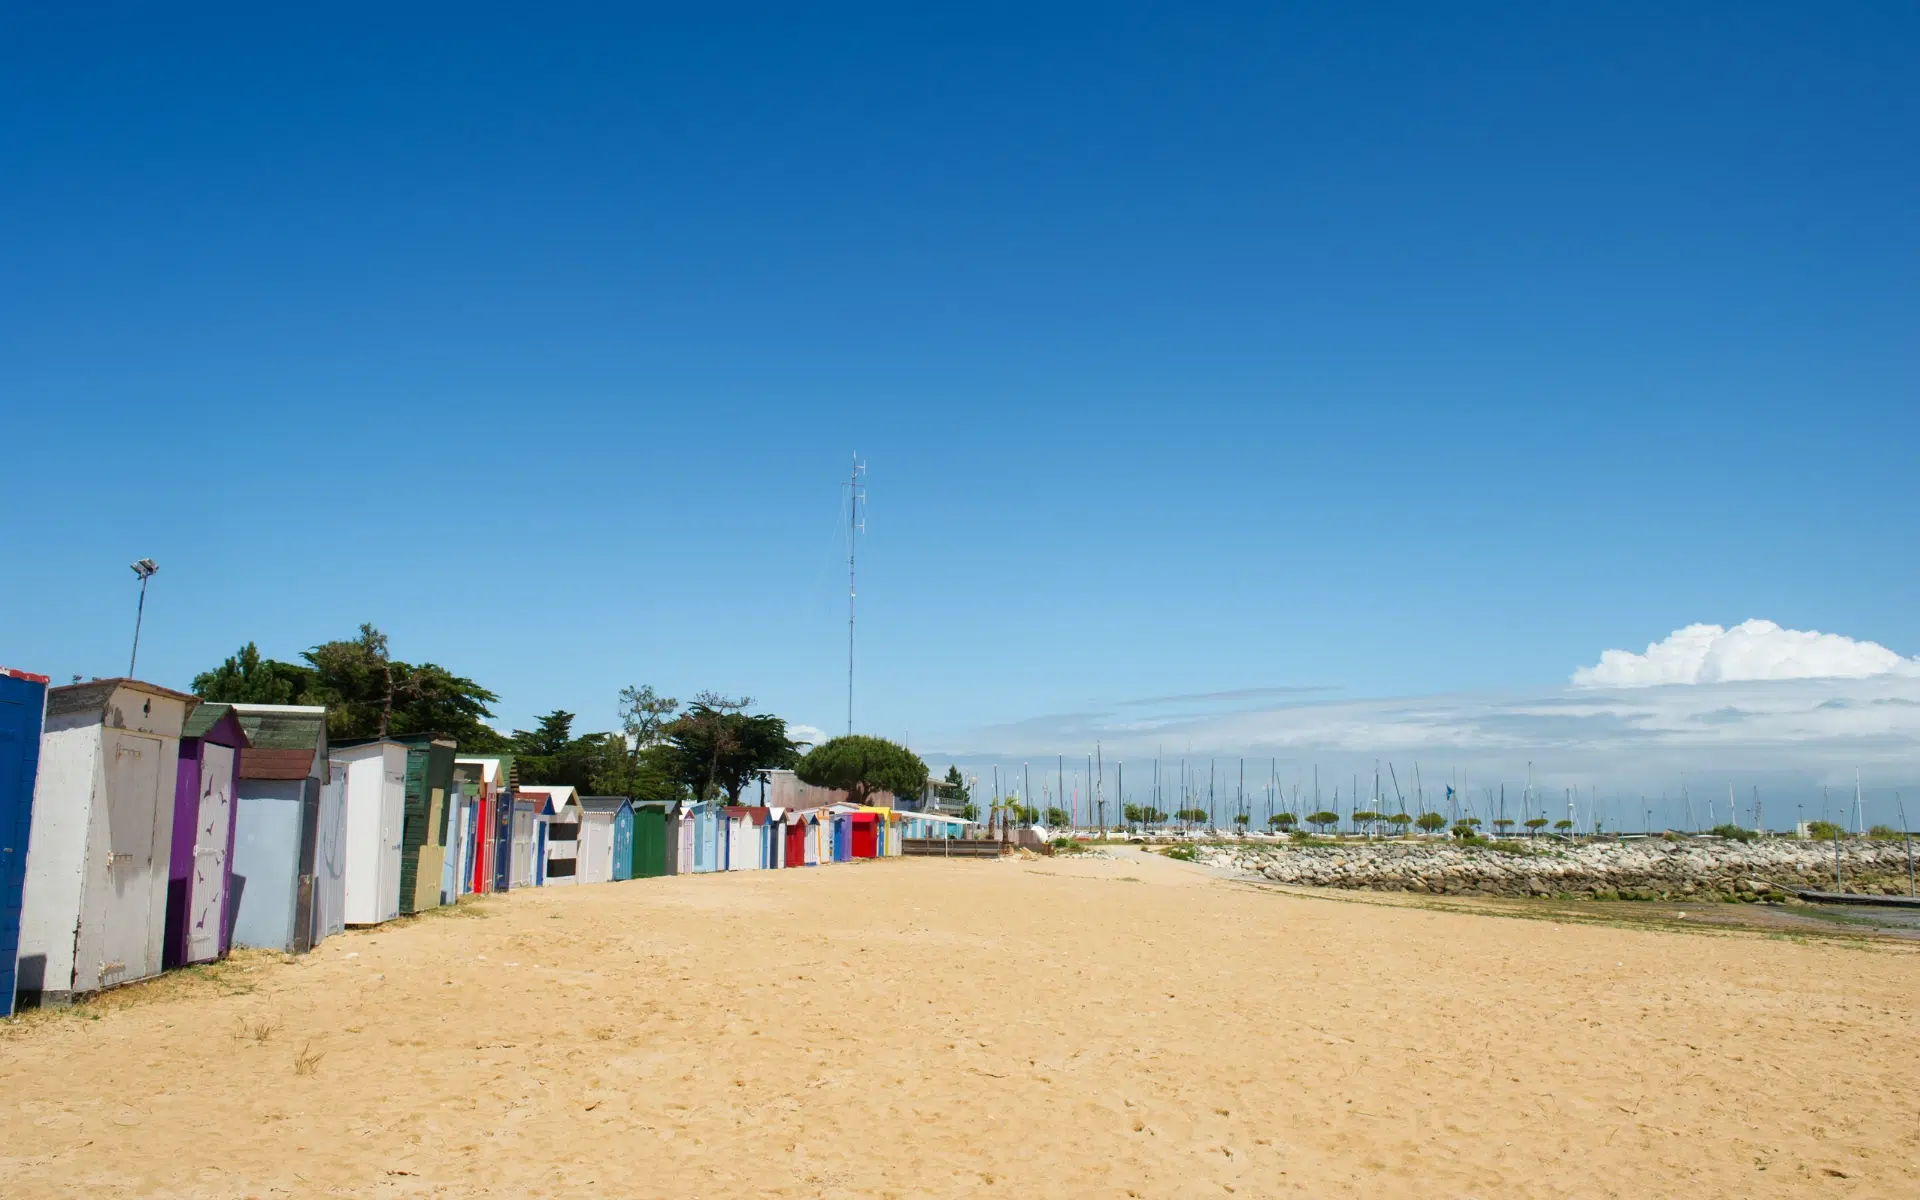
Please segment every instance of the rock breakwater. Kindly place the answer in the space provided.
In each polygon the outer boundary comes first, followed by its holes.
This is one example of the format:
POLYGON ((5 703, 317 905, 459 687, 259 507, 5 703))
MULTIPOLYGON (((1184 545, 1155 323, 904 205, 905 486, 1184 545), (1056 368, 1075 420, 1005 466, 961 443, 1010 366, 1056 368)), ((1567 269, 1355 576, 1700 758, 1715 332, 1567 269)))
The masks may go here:
MULTIPOLYGON (((1444 843, 1358 842, 1335 846, 1201 847, 1197 859, 1276 882, 1308 886, 1434 894, 1650 900, 1785 900, 1798 888, 1833 889, 1835 848, 1831 845, 1783 838, 1745 843, 1689 839, 1648 841, 1525 845, 1505 849, 1444 843)), ((1900 842, 1855 840, 1841 844, 1840 869, 1845 890, 1881 894, 1906 894, 1907 854, 1900 842)))

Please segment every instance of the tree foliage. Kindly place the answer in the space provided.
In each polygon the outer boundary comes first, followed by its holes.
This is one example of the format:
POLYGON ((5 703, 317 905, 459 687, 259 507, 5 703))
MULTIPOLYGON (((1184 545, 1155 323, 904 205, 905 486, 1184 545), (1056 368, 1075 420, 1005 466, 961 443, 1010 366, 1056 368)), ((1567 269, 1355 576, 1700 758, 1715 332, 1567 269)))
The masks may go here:
POLYGON ((194 693, 207 700, 228 702, 321 705, 328 708, 328 737, 338 740, 399 734, 430 733, 452 736, 463 750, 484 752, 501 748, 505 739, 484 723, 498 697, 474 681, 431 663, 414 665, 390 657, 388 637, 371 624, 362 624, 356 637, 324 643, 304 652, 305 665, 263 659, 252 642, 213 670, 194 677, 194 693))
MULTIPOLYGON (((738 803, 743 788, 756 770, 795 768, 800 761, 799 747, 788 736, 785 720, 771 715, 749 715, 741 711, 751 704, 751 698, 730 699, 711 693, 701 693, 683 714, 662 727, 672 777, 698 799, 713 799, 724 793, 729 803, 738 803)), ((921 766, 921 778, 924 783, 925 767, 921 766)))
POLYGON ((1446 825, 1446 817, 1436 812, 1428 812, 1421 815, 1416 823, 1419 828, 1430 834, 1435 833, 1446 825))
POLYGON ((801 780, 812 785, 845 790, 853 803, 862 804, 875 792, 885 791, 897 796, 917 796, 924 787, 928 773, 924 761, 904 747, 884 739, 863 735, 848 735, 832 739, 816 747, 799 760, 794 769, 801 780))

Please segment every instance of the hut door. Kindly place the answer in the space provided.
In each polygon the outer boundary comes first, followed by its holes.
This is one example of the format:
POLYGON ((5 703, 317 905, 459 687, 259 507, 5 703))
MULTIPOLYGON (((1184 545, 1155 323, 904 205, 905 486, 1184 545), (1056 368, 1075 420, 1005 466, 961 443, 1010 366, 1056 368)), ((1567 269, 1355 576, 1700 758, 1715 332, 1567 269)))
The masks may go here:
POLYGON ((209 961, 219 956, 221 920, 227 880, 228 836, 231 826, 234 749, 209 742, 203 746, 201 786, 188 912, 187 962, 209 961))
POLYGON ((158 939, 153 937, 153 855, 160 794, 162 742, 158 739, 118 730, 104 731, 107 756, 107 785, 108 857, 104 903, 96 909, 101 923, 96 931, 99 962, 87 964, 77 973, 84 978, 86 967, 97 967, 99 987, 109 986, 157 972, 158 939))

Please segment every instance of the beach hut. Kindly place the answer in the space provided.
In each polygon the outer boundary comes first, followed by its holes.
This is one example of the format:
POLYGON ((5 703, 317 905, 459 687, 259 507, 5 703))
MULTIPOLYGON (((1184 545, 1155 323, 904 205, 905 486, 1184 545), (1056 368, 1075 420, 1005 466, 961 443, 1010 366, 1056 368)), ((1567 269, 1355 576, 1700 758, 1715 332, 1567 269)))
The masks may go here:
POLYGON ((784 812, 782 821, 783 851, 783 866, 793 868, 801 867, 807 864, 807 846, 808 814, 789 810, 784 812))
POLYGON ((691 806, 692 828, 692 857, 694 873, 707 873, 724 869, 726 846, 727 822, 719 807, 710 803, 699 803, 691 806))
POLYGON ((850 814, 852 846, 850 855, 855 858, 873 858, 878 856, 878 815, 871 812, 857 812, 850 814))
POLYGON ((787 824, 784 813, 778 808, 766 808, 766 828, 760 829, 760 852, 770 870, 779 870, 787 865, 787 824))
POLYGON ((335 751, 383 741, 405 748, 398 903, 401 914, 414 914, 440 905, 449 826, 448 797, 452 791, 456 742, 433 734, 409 734, 341 743, 335 751))
POLYGON ((511 755, 481 756, 457 755, 454 761, 456 773, 463 774, 469 832, 461 849, 461 894, 484 893, 505 889, 504 879, 511 854, 510 794, 513 768, 511 755))
POLYGON ((635 861, 636 814, 632 802, 621 797, 621 807, 615 810, 613 822, 612 859, 612 878, 616 881, 632 880, 635 861))
POLYGON ((511 797, 511 835, 508 886, 512 888, 539 886, 544 878, 545 826, 539 818, 546 798, 526 794, 524 790, 516 790, 511 797))
POLYGON ((669 865, 669 846, 677 843, 678 825, 671 815, 673 806, 669 803, 640 802, 632 806, 633 821, 631 878, 653 878, 671 873, 669 865))
POLYGON ((833 861, 831 813, 825 810, 814 809, 807 812, 807 831, 805 854, 805 865, 817 866, 833 861))
POLYGON ((667 812, 666 822, 668 843, 667 864, 668 875, 691 874, 694 870, 696 837, 694 817, 691 806, 684 803, 677 803, 667 812))
POLYGON ((760 864, 759 845, 753 821, 753 809, 743 806, 725 806, 723 810, 727 823, 726 870, 757 870, 760 864))
POLYGON ((631 804, 625 797, 580 797, 578 801, 580 814, 579 877, 581 883, 597 883, 628 879, 631 875, 633 822, 631 804))
POLYGON ((47 677, 0 666, 0 1018, 13 1012, 23 889, 33 810, 33 800, 48 681, 47 677))
POLYGON ((579 858, 582 811, 576 789, 569 785, 526 785, 519 790, 521 795, 540 804, 538 811, 544 850, 540 856, 541 883, 545 886, 568 886, 579 882, 579 858))
POLYGON ((178 754, 162 965, 169 968, 222 958, 229 950, 232 863, 236 826, 240 752, 249 744, 237 714, 228 705, 201 704, 189 714, 183 726, 178 754))
POLYGON ((852 846, 852 814, 848 812, 832 812, 832 861, 838 863, 851 861, 853 857, 852 846))
POLYGON ((75 996, 154 975, 162 969, 168 873, 180 732, 197 698, 141 681, 119 678, 48 689, 24 879, 16 987, 22 1004, 64 1004, 75 996))
POLYGON ((237 703, 230 706, 246 735, 247 745, 240 749, 229 906, 231 944, 303 953, 315 943, 344 929, 345 862, 343 789, 330 786, 325 707, 237 703))
POLYGON ((402 910, 402 845, 404 833, 409 746, 392 739, 378 739, 331 749, 331 769, 346 776, 344 797, 345 921, 348 925, 374 925, 396 918, 402 910))

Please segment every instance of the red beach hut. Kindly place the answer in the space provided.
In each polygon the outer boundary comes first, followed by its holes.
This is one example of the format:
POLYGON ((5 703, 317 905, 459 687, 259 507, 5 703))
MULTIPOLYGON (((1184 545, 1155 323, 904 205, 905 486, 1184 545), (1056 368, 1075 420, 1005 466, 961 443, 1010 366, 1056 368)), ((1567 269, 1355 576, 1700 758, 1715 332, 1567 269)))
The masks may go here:
POLYGON ((875 813, 861 812, 851 814, 851 853, 854 858, 877 858, 877 837, 878 817, 875 813))

